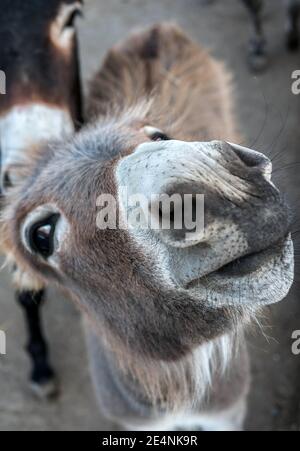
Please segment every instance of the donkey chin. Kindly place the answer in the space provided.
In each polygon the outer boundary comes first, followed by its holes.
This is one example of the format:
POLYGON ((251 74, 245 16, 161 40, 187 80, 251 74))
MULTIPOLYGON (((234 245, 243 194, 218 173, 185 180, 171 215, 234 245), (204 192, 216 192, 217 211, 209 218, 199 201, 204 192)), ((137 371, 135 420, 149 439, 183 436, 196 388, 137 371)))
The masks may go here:
POLYGON ((20 188, 11 192, 2 220, 4 243, 13 250, 19 264, 30 268, 46 280, 55 282, 70 294, 83 311, 93 378, 101 409, 107 417, 131 429, 175 429, 240 430, 245 417, 250 375, 246 345, 243 336, 244 325, 265 305, 280 301, 286 296, 293 281, 293 247, 290 237, 290 213, 283 197, 271 181, 272 167, 270 160, 260 153, 231 143, 240 141, 231 110, 232 97, 227 70, 204 50, 189 40, 175 25, 161 24, 134 35, 110 51, 92 84, 88 111, 93 123, 68 142, 41 149, 42 156, 32 162, 31 174, 20 188), (97 228, 97 208, 99 195, 106 194, 114 200, 117 218, 124 220, 133 210, 124 197, 124 185, 129 195, 143 195, 152 216, 152 194, 204 195, 204 225, 202 233, 191 236, 185 228, 130 228, 114 227, 102 229, 97 228))

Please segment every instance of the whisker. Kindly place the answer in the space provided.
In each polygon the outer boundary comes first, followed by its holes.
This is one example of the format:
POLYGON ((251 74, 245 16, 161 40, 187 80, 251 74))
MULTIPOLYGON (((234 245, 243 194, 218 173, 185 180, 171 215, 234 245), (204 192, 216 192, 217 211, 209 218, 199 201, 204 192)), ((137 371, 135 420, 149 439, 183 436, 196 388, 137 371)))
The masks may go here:
POLYGON ((277 172, 289 169, 293 169, 296 166, 300 165, 300 162, 291 162, 284 166, 276 169, 274 171, 273 169, 273 174, 277 173, 277 172))
MULTIPOLYGON (((279 139, 283 133, 288 121, 289 116, 290 112, 290 104, 289 104, 287 109, 287 113, 285 119, 283 120, 281 113, 280 114, 279 112, 282 123, 282 125, 279 131, 279 132, 268 148, 268 149, 272 149, 273 145, 274 147, 273 151, 271 151, 270 155, 271 157, 278 143, 275 146, 276 141, 279 141, 279 139)), ((281 152, 280 150, 279 155, 281 152)))
MULTIPOLYGON (((264 119, 260 130, 257 136, 251 144, 247 143, 247 141, 243 141, 239 143, 239 145, 248 147, 249 148, 253 148, 257 142, 258 142, 262 135, 265 129, 267 123, 269 111, 270 111, 269 104, 265 95, 264 91, 260 88, 258 86, 258 89, 260 89, 262 96, 264 100, 265 107, 264 112, 264 119)), ((255 80, 257 80, 257 77, 254 77, 255 80)))

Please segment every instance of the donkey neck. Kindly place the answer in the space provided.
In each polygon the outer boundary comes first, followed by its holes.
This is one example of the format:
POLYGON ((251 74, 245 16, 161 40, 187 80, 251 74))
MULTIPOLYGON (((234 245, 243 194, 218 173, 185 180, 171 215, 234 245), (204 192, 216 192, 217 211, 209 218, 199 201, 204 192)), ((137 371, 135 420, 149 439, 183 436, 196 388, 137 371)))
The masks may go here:
MULTIPOLYGON (((195 409, 200 405, 208 403, 211 387, 217 378, 221 377, 227 370, 233 358, 233 349, 236 345, 236 334, 232 333, 224 335, 210 342, 201 345, 194 350, 192 354, 185 359, 171 364, 162 362, 144 362, 144 369, 141 361, 141 368, 124 368, 120 367, 117 357, 105 344, 101 337, 91 326, 89 322, 84 321, 91 371, 99 402, 107 415, 114 417, 124 416, 129 419, 140 417, 141 421, 155 419, 159 415, 186 410, 191 411, 195 409)), ((239 336, 240 344, 243 340, 239 336)))

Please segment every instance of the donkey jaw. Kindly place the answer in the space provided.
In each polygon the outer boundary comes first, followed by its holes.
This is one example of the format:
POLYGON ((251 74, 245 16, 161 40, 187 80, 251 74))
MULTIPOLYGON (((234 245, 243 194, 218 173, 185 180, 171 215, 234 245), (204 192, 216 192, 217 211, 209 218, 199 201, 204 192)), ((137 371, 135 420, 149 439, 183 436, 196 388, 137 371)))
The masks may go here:
POLYGON ((187 287, 192 295, 199 297, 199 294, 206 299, 209 304, 217 307, 228 306, 244 306, 248 308, 273 304, 281 301, 286 297, 294 281, 294 248, 290 235, 282 241, 264 250, 231 262, 215 271, 205 276, 190 282, 187 287))

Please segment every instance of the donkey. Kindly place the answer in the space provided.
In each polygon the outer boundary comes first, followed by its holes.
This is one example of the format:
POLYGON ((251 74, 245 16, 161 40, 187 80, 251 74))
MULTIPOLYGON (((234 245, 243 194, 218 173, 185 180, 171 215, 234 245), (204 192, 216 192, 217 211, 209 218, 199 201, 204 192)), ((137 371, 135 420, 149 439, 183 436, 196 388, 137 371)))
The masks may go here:
MULTIPOLYGON (((249 11, 252 20, 254 31, 254 36, 251 38, 249 48, 249 60, 251 68, 256 71, 261 69, 265 66, 266 60, 266 41, 263 29, 263 21, 262 17, 264 5, 264 0, 242 0, 249 11)), ((299 48, 299 26, 300 4, 300 0, 283 0, 287 10, 286 44, 289 50, 294 51, 299 48)))
POLYGON ((241 430, 244 421, 250 380, 248 356, 244 336, 244 328, 263 306, 281 301, 287 294, 293 282, 293 246, 290 236, 290 214, 284 199, 271 180, 272 164, 263 154, 231 143, 239 142, 233 111, 230 76, 224 67, 174 25, 159 24, 131 36, 111 50, 91 85, 88 110, 91 123, 69 141, 44 146, 31 156, 24 183, 10 191, 1 221, 1 234, 4 246, 12 251, 20 267, 34 272, 46 282, 55 283, 68 293, 83 312, 92 375, 100 407, 105 416, 128 429, 241 430), (203 233, 188 238, 186 227, 163 229, 158 216, 158 227, 120 227, 131 212, 138 216, 138 207, 127 203, 126 189, 129 195, 142 195, 152 216, 152 194, 205 195, 205 225, 203 233), (118 225, 99 226, 98 218, 106 207, 105 217, 115 213, 118 225), (101 194, 107 196, 104 205, 100 199, 101 194))
MULTIPOLYGON (((81 10, 82 4, 81 0, 34 0, 27 2, 20 0, 1 0, 2 11, 0 17, 0 68, 6 76, 6 95, 0 96, 0 138, 1 160, 1 191, 4 196, 22 177, 22 168, 33 151, 45 140, 62 138, 71 134, 78 128, 82 121, 81 106, 81 94, 77 48, 77 42, 74 25, 75 17, 81 10)), ((8 259, 12 261, 14 267, 14 281, 17 291, 17 300, 24 309, 29 335, 28 351, 32 360, 32 369, 31 380, 34 387, 41 395, 46 396, 52 394, 55 387, 53 370, 49 362, 46 343, 40 322, 40 308, 44 295, 44 285, 39 277, 16 266, 9 247, 6 251, 8 259)))

